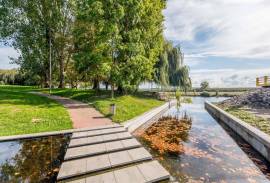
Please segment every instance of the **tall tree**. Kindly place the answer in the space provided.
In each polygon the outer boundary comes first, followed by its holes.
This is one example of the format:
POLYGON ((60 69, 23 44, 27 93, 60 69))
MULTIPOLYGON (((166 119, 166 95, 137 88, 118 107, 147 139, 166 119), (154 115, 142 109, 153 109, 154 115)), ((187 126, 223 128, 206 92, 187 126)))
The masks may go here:
POLYGON ((153 69, 162 48, 163 34, 162 36, 163 28, 163 18, 162 11, 165 6, 164 1, 160 0, 129 0, 121 2, 124 8, 124 15, 119 24, 119 36, 121 40, 117 46, 118 53, 117 58, 119 72, 117 78, 118 78, 117 85, 125 90, 137 88, 140 83, 141 82, 147 79, 150 79, 154 70, 153 69))
POLYGON ((72 47, 70 32, 72 21, 72 11, 70 1, 62 0, 55 0, 41 1, 27 0, 23 1, 19 0, 0 0, 0 36, 2 41, 18 50, 20 54, 19 59, 13 59, 14 62, 20 65, 22 70, 29 71, 33 75, 39 75, 42 80, 41 82, 46 86, 48 86, 49 76, 49 68, 50 46, 52 47, 53 69, 59 68, 60 87, 64 87, 64 62, 71 57, 65 52, 70 52, 70 47, 72 47))
POLYGON ((184 65, 184 57, 182 52, 179 46, 174 47, 172 43, 167 41, 164 41, 163 50, 162 54, 160 54, 159 59, 155 67, 156 70, 155 73, 154 81, 158 83, 163 86, 169 86, 167 85, 180 87, 185 90, 185 91, 191 87, 191 81, 189 75, 189 69, 188 67, 184 65))
POLYGON ((150 79, 154 70, 153 67, 161 50, 163 39, 163 18, 162 11, 165 5, 164 0, 100 0, 98 1, 92 0, 86 1, 78 1, 77 6, 75 40, 76 38, 76 54, 73 56, 77 63, 78 68, 82 71, 86 71, 91 75, 93 79, 106 80, 112 85, 112 97, 115 84, 121 92, 136 88, 140 83, 146 79, 150 79))

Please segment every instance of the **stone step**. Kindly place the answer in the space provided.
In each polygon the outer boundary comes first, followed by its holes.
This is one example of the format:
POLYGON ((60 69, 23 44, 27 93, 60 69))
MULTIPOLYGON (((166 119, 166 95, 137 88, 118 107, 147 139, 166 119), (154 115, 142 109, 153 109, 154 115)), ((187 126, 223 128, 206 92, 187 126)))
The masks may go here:
POLYGON ((64 159, 66 160, 70 160, 79 158, 92 156, 97 155, 114 152, 119 151, 128 150, 134 148, 140 147, 141 145, 136 139, 132 138, 133 139, 128 139, 111 142, 102 143, 98 144, 83 146, 82 147, 68 148, 64 159))
POLYGON ((112 134, 121 132, 125 132, 127 131, 126 128, 125 128, 121 126, 118 127, 105 129, 94 130, 78 132, 73 133, 71 138, 73 139, 80 138, 88 137, 97 136, 108 134, 112 134))
POLYGON ((151 160, 152 158, 151 154, 145 149, 141 147, 142 148, 137 148, 129 150, 122 151, 111 153, 80 159, 68 161, 63 162, 60 169, 59 173, 57 177, 57 180, 61 180, 70 178, 90 173, 95 173, 117 167, 131 164, 144 161, 147 160, 151 160))
POLYGON ((77 147, 87 145, 89 145, 101 143, 115 141, 127 139, 133 138, 131 134, 127 132, 122 132, 118 133, 108 134, 98 136, 88 137, 81 138, 71 139, 69 144, 69 148, 73 147, 77 147))
POLYGON ((156 161, 150 161, 152 162, 148 162, 129 167, 124 168, 117 170, 101 174, 84 178, 80 178, 75 180, 67 181, 69 183, 149 183, 161 181, 166 180, 168 180, 170 177, 169 173, 156 161))
POLYGON ((106 125, 102 126, 94 127, 85 128, 77 129, 78 131, 75 132, 91 131, 100 130, 105 129, 116 128, 123 127, 123 125, 115 124, 111 124, 113 125, 106 125))

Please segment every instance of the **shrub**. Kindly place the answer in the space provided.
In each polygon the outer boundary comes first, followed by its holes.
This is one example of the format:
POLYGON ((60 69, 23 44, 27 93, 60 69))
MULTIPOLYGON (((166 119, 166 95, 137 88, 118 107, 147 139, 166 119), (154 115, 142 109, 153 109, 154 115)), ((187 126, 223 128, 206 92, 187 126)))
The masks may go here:
POLYGON ((205 97, 210 97, 210 93, 209 93, 205 91, 203 91, 200 95, 200 96, 205 97))

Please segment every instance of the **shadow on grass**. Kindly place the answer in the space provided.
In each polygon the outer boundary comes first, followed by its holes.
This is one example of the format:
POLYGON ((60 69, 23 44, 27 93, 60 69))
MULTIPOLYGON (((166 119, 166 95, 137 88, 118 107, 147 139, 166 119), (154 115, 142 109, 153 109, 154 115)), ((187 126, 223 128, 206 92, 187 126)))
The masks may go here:
POLYGON ((37 106, 41 108, 50 108, 54 107, 59 106, 59 104, 52 100, 45 97, 39 96, 22 91, 10 90, 5 89, 5 90, 0 89, 0 104, 17 105, 26 105, 37 106))

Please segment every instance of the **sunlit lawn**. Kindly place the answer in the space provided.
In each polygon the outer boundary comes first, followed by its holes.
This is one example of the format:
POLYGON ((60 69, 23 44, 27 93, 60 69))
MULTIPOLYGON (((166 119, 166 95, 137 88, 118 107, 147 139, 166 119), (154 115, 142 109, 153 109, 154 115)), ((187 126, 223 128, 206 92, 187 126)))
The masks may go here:
POLYGON ((27 92, 34 89, 31 87, 21 87, 17 86, 13 87, 9 86, 0 86, 0 135, 3 136, 8 135, 23 134, 41 132, 68 129, 72 128, 72 124, 68 113, 63 106, 54 101, 47 98, 28 93, 27 92))
POLYGON ((155 107, 162 105, 164 102, 158 100, 153 98, 143 96, 139 94, 133 95, 129 95, 117 96, 113 99, 110 98, 110 92, 101 90, 98 94, 93 90, 88 90, 66 89, 55 89, 51 92, 55 95, 71 98, 77 100, 88 103, 92 105, 106 116, 110 117, 110 104, 115 103, 116 105, 116 115, 111 117, 114 122, 120 122, 120 123, 133 118, 155 107))

